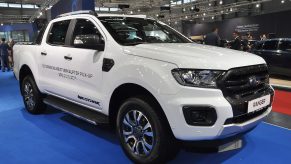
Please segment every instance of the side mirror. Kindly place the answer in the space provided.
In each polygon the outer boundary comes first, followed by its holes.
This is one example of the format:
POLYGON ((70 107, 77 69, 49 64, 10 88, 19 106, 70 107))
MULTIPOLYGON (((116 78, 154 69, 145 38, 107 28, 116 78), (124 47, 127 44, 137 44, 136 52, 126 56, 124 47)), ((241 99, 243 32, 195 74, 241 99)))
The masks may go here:
POLYGON ((105 47, 104 41, 101 35, 99 34, 91 34, 89 35, 78 35, 74 38, 74 42, 73 43, 74 47, 79 48, 94 49, 92 50, 104 51, 104 47, 105 47))

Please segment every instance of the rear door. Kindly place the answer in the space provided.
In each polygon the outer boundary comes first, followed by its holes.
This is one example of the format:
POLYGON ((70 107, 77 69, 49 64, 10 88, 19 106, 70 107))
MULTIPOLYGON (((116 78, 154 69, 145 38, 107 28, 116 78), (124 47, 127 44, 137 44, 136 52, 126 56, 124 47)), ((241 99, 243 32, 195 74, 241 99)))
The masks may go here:
POLYGON ((279 72, 280 70, 280 74, 284 75, 291 76, 291 40, 281 40, 279 44, 279 46, 277 56, 277 60, 276 66, 278 70, 279 72))
POLYGON ((41 47, 41 51, 38 55, 40 56, 38 66, 39 66, 41 83, 45 91, 59 96, 66 97, 69 93, 66 92, 68 87, 67 86, 67 82, 62 75, 67 69, 65 65, 66 60, 64 58, 64 54, 66 54, 68 50, 67 47, 67 38, 71 20, 62 20, 64 21, 53 22, 48 30, 46 38, 43 42, 41 47))

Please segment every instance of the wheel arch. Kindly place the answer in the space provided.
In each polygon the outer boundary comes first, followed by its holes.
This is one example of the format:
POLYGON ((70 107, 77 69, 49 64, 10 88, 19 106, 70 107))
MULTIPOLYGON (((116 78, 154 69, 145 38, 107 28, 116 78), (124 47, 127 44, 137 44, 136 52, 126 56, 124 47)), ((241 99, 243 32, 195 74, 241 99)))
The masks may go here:
POLYGON ((163 119, 171 132, 173 134, 169 123, 165 113, 164 112, 162 107, 158 101, 152 93, 145 88, 137 84, 131 83, 124 83, 126 84, 119 85, 113 92, 110 99, 109 104, 109 113, 110 121, 111 125, 115 126, 115 122, 117 117, 117 115, 119 108, 123 102, 127 99, 131 97, 139 96, 140 95, 145 96, 154 102, 158 109, 156 109, 162 116, 165 119, 163 119))

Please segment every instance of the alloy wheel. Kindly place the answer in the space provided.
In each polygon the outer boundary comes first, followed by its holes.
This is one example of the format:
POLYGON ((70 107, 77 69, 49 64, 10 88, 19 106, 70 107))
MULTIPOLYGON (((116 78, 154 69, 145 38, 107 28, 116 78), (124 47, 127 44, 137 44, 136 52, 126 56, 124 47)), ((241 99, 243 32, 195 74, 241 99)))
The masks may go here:
POLYGON ((155 140, 154 133, 153 129, 151 124, 145 115, 141 112, 137 110, 131 110, 125 114, 123 119, 122 126, 122 132, 124 140, 126 144, 133 153, 139 156, 146 156, 150 154, 153 148, 155 140))

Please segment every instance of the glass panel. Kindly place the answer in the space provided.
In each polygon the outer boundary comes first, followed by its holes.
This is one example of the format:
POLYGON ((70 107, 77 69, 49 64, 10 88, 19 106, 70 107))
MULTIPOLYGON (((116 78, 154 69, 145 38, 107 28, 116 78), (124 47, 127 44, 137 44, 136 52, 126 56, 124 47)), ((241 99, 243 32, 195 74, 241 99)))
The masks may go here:
POLYGON ((100 7, 100 11, 109 11, 109 8, 105 7, 100 7))
POLYGON ((56 45, 64 45, 65 43, 66 35, 70 22, 70 20, 65 20, 67 21, 62 21, 54 23, 52 28, 49 34, 48 39, 48 43, 56 45))
POLYGON ((0 7, 8 7, 8 3, 0 3, 0 7))
POLYGON ((291 41, 281 41, 279 45, 279 49, 285 51, 291 51, 291 41))
POLYGON ((21 8, 21 4, 9 4, 9 7, 14 8, 21 8))
POLYGON ((28 4, 23 4, 22 7, 25 8, 29 8, 33 9, 34 7, 34 5, 28 4))
POLYGON ((276 50, 277 49, 278 41, 266 41, 264 44, 263 49, 268 50, 276 50))

